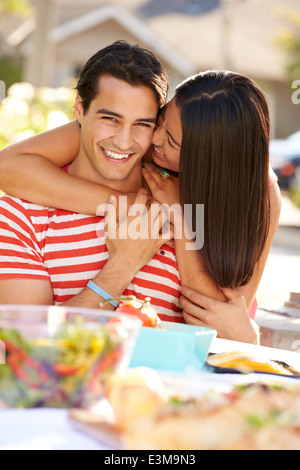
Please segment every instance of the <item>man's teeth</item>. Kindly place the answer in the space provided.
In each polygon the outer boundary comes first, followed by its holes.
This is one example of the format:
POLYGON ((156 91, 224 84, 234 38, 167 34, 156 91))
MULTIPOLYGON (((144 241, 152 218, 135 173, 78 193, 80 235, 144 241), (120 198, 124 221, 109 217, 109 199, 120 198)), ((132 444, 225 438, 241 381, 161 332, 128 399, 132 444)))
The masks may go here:
POLYGON ((125 159, 129 157, 130 154, 118 154, 113 152, 106 149, 103 149, 104 152, 108 157, 113 158, 119 160, 125 159))

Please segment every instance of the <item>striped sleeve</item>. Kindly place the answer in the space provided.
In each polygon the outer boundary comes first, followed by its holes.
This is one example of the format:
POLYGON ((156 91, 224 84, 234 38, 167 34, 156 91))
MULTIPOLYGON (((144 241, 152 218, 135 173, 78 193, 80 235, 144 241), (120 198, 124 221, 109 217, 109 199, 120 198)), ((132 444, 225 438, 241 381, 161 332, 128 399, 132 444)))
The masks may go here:
POLYGON ((49 280, 49 276, 43 262, 42 254, 36 236, 35 229, 32 223, 25 204, 21 200, 6 196, 0 197, 0 279, 28 279, 49 280))

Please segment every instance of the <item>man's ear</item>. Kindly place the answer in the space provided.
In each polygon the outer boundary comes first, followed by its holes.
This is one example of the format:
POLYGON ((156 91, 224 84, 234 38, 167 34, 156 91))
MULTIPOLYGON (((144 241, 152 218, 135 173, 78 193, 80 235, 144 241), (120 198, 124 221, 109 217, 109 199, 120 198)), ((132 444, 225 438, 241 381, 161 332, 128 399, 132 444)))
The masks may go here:
POLYGON ((74 106, 74 110, 75 116, 77 120, 81 127, 82 121, 83 115, 84 115, 82 99, 78 93, 77 94, 74 106))

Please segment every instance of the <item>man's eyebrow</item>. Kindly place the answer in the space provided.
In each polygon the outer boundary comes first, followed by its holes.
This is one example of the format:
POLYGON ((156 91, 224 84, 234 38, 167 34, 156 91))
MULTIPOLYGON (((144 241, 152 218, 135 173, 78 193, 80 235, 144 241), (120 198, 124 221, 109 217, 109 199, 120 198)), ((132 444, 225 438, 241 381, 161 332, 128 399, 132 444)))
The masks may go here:
MULTIPOLYGON (((96 114, 102 114, 107 115, 121 119, 125 118, 121 115, 110 110, 104 108, 97 110, 96 114)), ((136 122, 144 122, 156 124, 157 120, 156 118, 139 118, 141 119, 137 119, 136 122)))
POLYGON ((136 123, 137 122, 144 122, 156 124, 157 123, 157 119, 155 118, 144 118, 142 119, 137 119, 136 123))
POLYGON ((108 115, 122 119, 123 117, 123 116, 107 109, 103 108, 101 109, 100 109, 95 113, 98 114, 103 114, 108 115))

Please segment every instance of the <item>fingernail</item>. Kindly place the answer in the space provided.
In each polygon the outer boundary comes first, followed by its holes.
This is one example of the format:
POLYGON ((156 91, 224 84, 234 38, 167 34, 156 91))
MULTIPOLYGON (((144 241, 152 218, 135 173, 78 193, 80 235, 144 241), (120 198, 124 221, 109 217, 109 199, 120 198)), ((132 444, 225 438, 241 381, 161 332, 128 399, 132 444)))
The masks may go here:
POLYGON ((116 201, 116 197, 114 195, 110 195, 108 201, 110 203, 114 203, 116 201))

